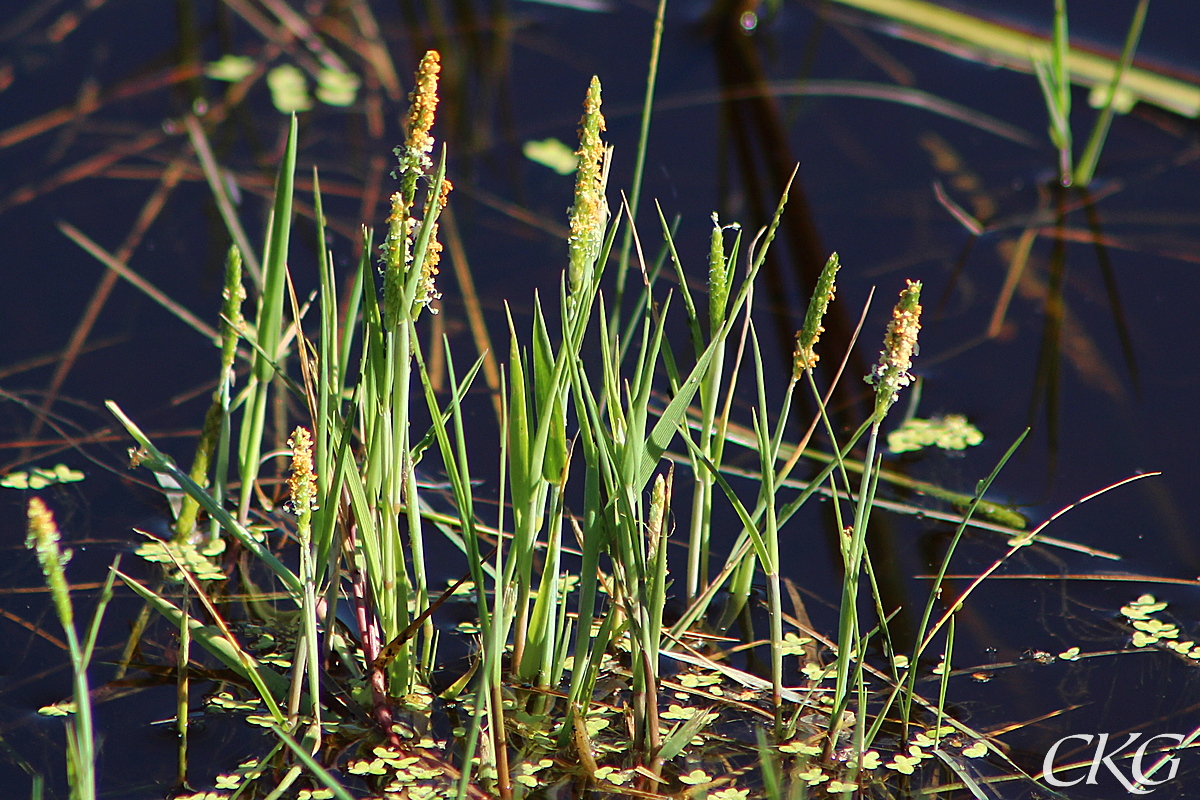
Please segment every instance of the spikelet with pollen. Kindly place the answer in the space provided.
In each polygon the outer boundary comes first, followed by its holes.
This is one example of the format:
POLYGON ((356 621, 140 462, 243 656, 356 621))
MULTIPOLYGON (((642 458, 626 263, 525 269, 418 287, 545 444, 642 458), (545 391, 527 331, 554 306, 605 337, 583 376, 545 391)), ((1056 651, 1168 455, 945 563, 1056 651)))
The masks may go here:
POLYGON ((302 518, 309 515, 318 508, 318 495, 317 478, 314 468, 312 435, 303 427, 297 426, 287 443, 292 452, 291 474, 288 480, 289 494, 293 513, 302 518))
POLYGON ((52 513, 39 497, 32 497, 29 502, 27 510, 28 521, 26 546, 35 551, 64 629, 73 628, 73 612, 69 597, 69 588, 65 575, 65 567, 71 558, 72 550, 59 548, 60 534, 52 513))
POLYGON ((837 252, 831 254, 819 277, 807 309, 802 329, 797 332, 793 368, 793 380, 799 380, 804 371, 814 368, 820 358, 814 350, 824 329, 822 322, 830 304, 834 298, 836 287, 836 273, 841 268, 837 252))
POLYGON ((399 163, 395 175, 400 181, 400 190, 392 195, 385 239, 381 246, 384 281, 385 326, 390 329, 397 324, 402 314, 407 313, 415 319, 420 310, 439 297, 435 284, 442 248, 437 238, 437 217, 445 206, 452 183, 443 177, 438 181, 443 169, 436 168, 431 155, 435 141, 431 133, 438 101, 438 78, 440 71, 440 57, 436 51, 428 51, 419 65, 415 87, 411 93, 405 145, 394 149, 399 163), (424 221, 414 216, 418 183, 423 178, 429 185, 423 211, 424 221), (426 221, 429 225, 428 238, 421 253, 414 253, 414 247, 420 247, 419 233, 426 221))
POLYGON ((569 242, 569 285, 572 293, 586 284, 600 252, 608 211, 605 197, 607 152, 599 134, 606 129, 601 110, 601 86, 598 78, 593 76, 585 100, 585 112, 581 121, 580 146, 577 152, 578 162, 574 203, 569 216, 570 231, 569 242))
POLYGON ((896 400, 900 389, 912 382, 912 377, 909 371, 913 357, 916 352, 921 309, 920 300, 921 282, 909 280, 894 309, 892 318, 889 323, 880 360, 865 380, 876 387, 876 414, 881 417, 896 400))
POLYGON ((430 156, 434 146, 434 139, 430 132, 435 119, 438 102, 438 81, 441 67, 439 52, 431 50, 424 55, 418 69, 416 83, 409 97, 410 105, 407 121, 407 136, 404 146, 394 149, 399 161, 398 175, 401 181, 401 195, 410 208, 415 199, 417 179, 428 171, 434 165, 430 156))

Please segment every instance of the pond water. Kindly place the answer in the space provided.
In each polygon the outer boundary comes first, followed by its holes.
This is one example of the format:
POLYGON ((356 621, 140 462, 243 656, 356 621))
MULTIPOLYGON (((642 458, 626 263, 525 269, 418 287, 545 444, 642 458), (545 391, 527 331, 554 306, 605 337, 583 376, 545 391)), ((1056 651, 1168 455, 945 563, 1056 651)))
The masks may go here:
MULTIPOLYGON (((638 225, 649 254, 659 239, 652 201, 680 220, 677 239, 687 270, 702 275, 712 212, 755 229, 794 165, 801 165, 770 273, 756 301, 769 359, 785 374, 813 272, 834 249, 844 264, 837 297, 845 321, 856 319, 872 287, 878 288, 854 362, 860 374, 873 362, 892 301, 907 277, 924 281, 925 315, 915 370, 923 382, 918 416, 964 413, 986 436, 967 453, 895 458, 898 470, 969 493, 1027 425, 1033 431, 993 486, 991 498, 1018 506, 1035 524, 1086 495, 1141 472, 1162 472, 1089 501, 1052 524, 1048 535, 1119 556, 1120 561, 1042 545, 1024 550, 971 598, 961 618, 953 665, 978 676, 957 678, 949 694, 970 723, 986 731, 1009 726, 1014 758, 1034 771, 1050 744, 1067 735, 1102 732, 1187 733, 1198 725, 1199 667, 1161 651, 1043 664, 1030 654, 1121 649, 1129 637, 1112 623, 1119 607, 1148 591, 1169 602, 1185 638, 1194 636, 1200 609, 1200 538, 1188 508, 1200 445, 1200 363, 1192 359, 1200 247, 1196 122, 1143 104, 1115 119, 1094 186, 1095 221, 1069 192, 1060 248, 1052 242, 1056 196, 1046 190, 1056 163, 1035 78, 973 62, 890 36, 833 4, 784 3, 778 8, 692 2, 669 5, 638 225), (968 122, 887 100, 840 96, 848 82, 917 89, 971 110, 968 122), (997 337, 986 336, 1014 247, 1035 214, 1049 210, 997 337), (935 185, 991 226, 976 238, 939 202, 935 185)), ((59 230, 64 221, 116 253, 172 162, 187 168, 129 257, 130 266, 205 321, 216 321, 226 236, 176 120, 199 98, 216 105, 223 87, 186 69, 227 52, 261 54, 264 39, 224 4, 122 0, 84 4, 26 1, 0 11, 0 259, 6 286, 0 297, 1 472, 63 462, 88 474, 85 482, 45 492, 73 548, 71 581, 95 586, 116 552, 134 574, 153 574, 132 556, 133 532, 164 512, 144 477, 124 470, 126 441, 114 436, 101 401, 112 398, 184 461, 216 376, 216 355, 201 337, 123 281, 113 286, 44 426, 32 427, 56 366, 104 270, 59 230), (129 94, 28 137, 17 126, 98 93, 129 94)), ((595 11, 534 2, 459 4, 431 16, 406 4, 370 4, 404 86, 423 48, 437 45, 447 66, 440 136, 448 140, 456 219, 484 307, 498 332, 505 299, 527 321, 534 289, 557 287, 572 180, 523 158, 522 143, 552 137, 573 143, 587 80, 600 75, 614 156, 610 201, 631 182, 654 7, 647 0, 613 0, 595 11)), ((0 782, 24 788, 29 769, 47 773, 50 795, 63 797, 61 724, 34 711, 69 694, 69 667, 34 562, 24 549, 24 493, 0 488, 0 529, 8 556, 0 586, 0 782)), ((301 177, 320 167, 338 269, 351 268, 359 221, 381 226, 403 99, 368 85, 381 110, 319 106, 302 117, 301 177)), ((133 669, 98 711, 105 737, 102 783, 107 797, 159 797, 174 785, 174 741, 172 680, 133 669)), ((285 125, 260 84, 214 140, 222 165, 237 172, 246 224, 256 242, 285 125)), ((877 557, 899 598, 916 609, 950 529, 916 517, 889 517, 877 532, 877 557)), ((1184 2, 1152 5, 1139 53, 1160 68, 1195 80, 1194 9, 1184 2)), ((828 631, 836 624, 837 571, 826 540, 798 535, 789 543, 789 576, 808 592, 813 621, 828 631)), ((1119 52, 1132 2, 1077 2, 1071 31, 1105 52, 1119 52)), ((121 594, 108 612, 100 661, 116 662, 140 604, 121 594)), ((215 727, 194 744, 215 765, 254 749, 256 734, 215 727)), ((1049 31, 1049 1, 975 3, 1031 31, 1049 31)), ((1006 550, 1003 537, 974 535, 950 572, 976 575, 1006 550)), ((472 354, 461 299, 447 280, 442 313, 454 346, 472 354)), ((302 292, 310 288, 315 239, 300 222, 290 261, 302 292)), ((1184 755, 1179 773, 1157 796, 1192 797, 1200 786, 1200 760, 1184 755)), ((145 639, 144 662, 170 663, 162 631, 145 639)), ((1079 797, 1125 796, 1112 780, 1074 789, 1079 797)), ((1085 137, 1094 114, 1075 89, 1077 137, 1085 137)), ((842 404, 852 414, 863 398, 854 376, 842 404)), ((320 34, 336 41, 338 15, 331 11, 320 34)), ((94 669, 96 686, 113 675, 111 665, 94 669)))

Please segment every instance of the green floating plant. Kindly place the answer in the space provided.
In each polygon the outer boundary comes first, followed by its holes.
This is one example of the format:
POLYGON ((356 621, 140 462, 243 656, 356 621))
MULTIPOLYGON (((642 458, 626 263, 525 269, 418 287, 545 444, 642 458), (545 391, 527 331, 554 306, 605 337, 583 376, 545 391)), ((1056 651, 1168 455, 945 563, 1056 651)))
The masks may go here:
MULTIPOLYGON (((226 574, 214 559, 225 551, 225 541, 217 537, 199 542, 173 540, 169 541, 154 539, 141 545, 135 550, 135 554, 149 562, 168 564, 179 563, 198 579, 204 581, 225 579, 226 574)), ((182 579, 176 572, 176 578, 182 579)))
POLYGON ((84 480, 85 476, 82 472, 69 469, 65 464, 60 463, 49 469, 35 467, 26 472, 22 471, 10 473, 0 478, 0 487, 24 490, 39 490, 53 484, 71 483, 84 480))
POLYGON ((308 93, 306 80, 302 72, 292 64, 282 64, 270 70, 267 75, 267 83, 271 92, 272 102, 278 111, 287 114, 310 110, 312 106, 312 101, 308 93))
POLYGON ((355 73, 331 69, 322 69, 317 76, 318 85, 315 93, 318 100, 328 105, 339 107, 348 107, 354 103, 361 81, 355 73))
POLYGON ((578 165, 578 157, 574 150, 557 138, 552 137, 542 140, 530 140, 525 142, 522 149, 523 155, 529 160, 553 170, 561 175, 567 175, 573 173, 578 165))
POLYGON ((967 420, 964 415, 950 414, 926 419, 914 418, 907 420, 897 429, 888 434, 887 439, 889 451, 896 454, 921 450, 930 446, 935 446, 945 450, 961 450, 980 444, 984 438, 982 432, 967 420))
POLYGON ((226 54, 217 61, 206 63, 204 70, 205 76, 211 79, 229 82, 237 82, 247 77, 254 71, 255 65, 254 59, 248 56, 238 56, 230 54, 226 54))

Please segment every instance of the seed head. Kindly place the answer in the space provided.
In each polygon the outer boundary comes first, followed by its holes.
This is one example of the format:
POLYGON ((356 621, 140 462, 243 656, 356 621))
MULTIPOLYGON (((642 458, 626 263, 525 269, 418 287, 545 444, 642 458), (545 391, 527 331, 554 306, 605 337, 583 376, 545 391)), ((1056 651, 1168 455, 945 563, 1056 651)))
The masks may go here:
POLYGON ((73 624, 73 613, 69 598, 69 589, 65 576, 65 567, 72 555, 71 550, 62 550, 59 545, 60 534, 52 513, 39 497, 32 497, 29 502, 27 510, 28 521, 26 546, 35 551, 48 585, 61 622, 66 629, 73 624))
POLYGON ((440 56, 437 51, 431 50, 424 55, 418 69, 415 86, 410 95, 410 106, 408 118, 408 133, 405 146, 408 155, 418 160, 421 167, 427 168, 433 165, 429 157, 434 145, 434 138, 429 134, 435 119, 436 109, 439 101, 438 92, 438 79, 440 71, 440 56))
POLYGON ((805 370, 813 369, 820 358, 815 352, 815 347, 824 329, 821 323, 835 294, 836 273, 840 268, 838 253, 831 254, 819 277, 807 309, 803 326, 797 333, 794 355, 793 380, 798 380, 805 370))
POLYGON ((570 213, 569 262, 569 278, 572 291, 580 288, 586 275, 598 257, 608 211, 604 195, 606 179, 605 170, 607 152, 599 133, 605 130, 605 122, 601 110, 601 86, 597 77, 593 76, 585 101, 585 112, 581 122, 580 147, 576 154, 578 159, 574 205, 570 213))
POLYGON ((298 426, 287 443, 292 452, 291 475, 288 480, 290 498, 294 513, 299 516, 310 513, 318 508, 317 476, 314 470, 313 453, 313 445, 311 434, 303 427, 298 426))
POLYGON ((893 311, 892 319, 889 323, 880 360, 866 380, 877 388, 876 413, 885 412, 898 397, 899 390, 911 383, 912 377, 909 373, 912 357, 916 354, 921 308, 919 303, 921 283, 910 280, 900 294, 900 298, 893 311))

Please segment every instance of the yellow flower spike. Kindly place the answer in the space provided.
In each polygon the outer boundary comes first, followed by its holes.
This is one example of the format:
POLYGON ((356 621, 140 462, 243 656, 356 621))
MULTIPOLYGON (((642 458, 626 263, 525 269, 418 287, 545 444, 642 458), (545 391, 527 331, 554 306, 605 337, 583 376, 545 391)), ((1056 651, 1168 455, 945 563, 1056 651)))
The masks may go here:
POLYGON ((311 435, 305 428, 298 426, 287 444, 292 450, 292 460, 291 475, 288 480, 289 490, 293 511, 297 516, 305 518, 318 508, 317 487, 317 477, 314 470, 313 451, 313 443, 311 435))
POLYGON ((836 273, 841 268, 837 252, 831 254, 818 279, 806 313, 802 329, 797 332, 793 366, 793 380, 798 380, 804 371, 812 369, 820 359, 815 352, 815 347, 824 329, 821 323, 835 294, 836 273))
POLYGON ((407 123, 407 137, 403 148, 397 148, 396 153, 399 157, 401 177, 407 200, 412 202, 417 176, 433 165, 429 155, 434 148, 434 140, 430 132, 434 122, 438 103, 438 79, 440 71, 440 56, 437 51, 431 50, 426 52, 419 66, 414 88, 410 95, 410 105, 407 123), (411 184, 408 180, 411 174, 411 184))
POLYGON ((599 134, 605 130, 605 121, 601 111, 601 86, 598 78, 593 76, 585 100, 585 112, 581 121, 580 146, 576 154, 578 158, 574 204, 570 212, 569 263, 569 283, 572 293, 588 282, 602 243, 603 231, 609 213, 605 199, 607 151, 599 134))
POLYGON ((64 629, 73 628, 73 610, 70 602, 68 584, 65 577, 65 567, 72 555, 72 550, 62 550, 59 545, 60 534, 52 513, 39 497, 34 497, 29 500, 27 511, 28 524, 26 546, 35 551, 64 629))
POLYGON ((912 377, 909 371, 917 346, 917 335, 920 328, 920 294, 922 283, 910 280, 900 294, 900 298, 893 310, 892 319, 889 323, 879 363, 864 380, 876 387, 876 402, 875 409, 878 419, 882 417, 898 397, 899 390, 911 383, 912 377))

